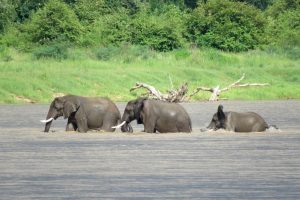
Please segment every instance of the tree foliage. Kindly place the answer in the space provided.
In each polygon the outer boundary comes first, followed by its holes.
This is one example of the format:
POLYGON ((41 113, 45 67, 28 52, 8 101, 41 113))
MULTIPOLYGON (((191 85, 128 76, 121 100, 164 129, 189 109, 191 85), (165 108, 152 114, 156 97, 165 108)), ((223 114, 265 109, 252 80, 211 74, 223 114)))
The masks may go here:
POLYGON ((74 8, 74 10, 78 18, 83 24, 88 25, 93 23, 98 19, 105 13, 105 1, 103 0, 77 0, 75 4, 73 4, 74 8))
POLYGON ((300 0, 280 0, 266 10, 266 16, 269 17, 269 22, 267 30, 267 35, 269 35, 270 42, 272 45, 287 46, 300 46, 300 0))
POLYGON ((252 5, 262 10, 265 10, 268 6, 273 5, 271 4, 277 0, 233 0, 236 1, 243 2, 248 4, 251 5, 252 5))
POLYGON ((174 6, 170 5, 171 6, 166 6, 164 11, 155 15, 151 15, 150 13, 145 12, 141 12, 133 18, 131 41, 133 44, 144 45, 148 46, 156 50, 161 51, 169 51, 181 47, 183 44, 182 34, 183 30, 183 23, 182 14, 178 8, 174 6))
MULTIPOLYGON (((96 48, 113 48, 128 43, 160 51, 169 51, 194 44, 198 46, 206 46, 229 51, 244 51, 266 45, 291 46, 299 46, 299 18, 300 0, 0 0, 0 43, 9 46, 14 46, 20 49, 31 49, 31 47, 37 47, 41 44, 46 45, 70 44, 96 48)), ((45 48, 38 49, 43 53, 57 48, 45 48)))
POLYGON ((29 34, 32 41, 36 43, 43 44, 63 39, 68 41, 75 42, 77 41, 83 30, 83 29, 76 16, 74 12, 70 8, 70 7, 63 2, 58 0, 50 0, 44 7, 32 15, 32 18, 28 25, 24 28, 29 34))
POLYGON ((7 25, 12 24, 16 18, 16 13, 15 11, 16 5, 13 0, 0 0, 0 33, 4 31, 7 25))
POLYGON ((201 4, 191 15, 187 22, 187 36, 190 41, 195 43, 199 46, 207 46, 230 51, 243 51, 254 48, 262 42, 263 35, 266 22, 261 12, 253 7, 239 2, 235 3, 228 0, 211 0, 205 4, 201 4))

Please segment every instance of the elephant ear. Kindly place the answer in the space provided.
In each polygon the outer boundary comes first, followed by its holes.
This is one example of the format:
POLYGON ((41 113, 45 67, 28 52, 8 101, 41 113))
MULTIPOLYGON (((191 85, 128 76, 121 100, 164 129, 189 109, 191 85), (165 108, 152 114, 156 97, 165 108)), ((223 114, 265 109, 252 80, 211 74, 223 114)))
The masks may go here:
POLYGON ((77 110, 76 105, 74 103, 67 101, 64 103, 63 113, 65 120, 67 117, 68 119, 70 115, 77 110))
POLYGON ((136 102, 134 108, 135 119, 136 119, 138 124, 142 124, 143 123, 143 119, 141 117, 141 112, 144 106, 144 101, 147 99, 145 98, 138 98, 136 102))
POLYGON ((221 123, 221 127, 223 128, 225 123, 225 113, 223 111, 223 106, 221 105, 219 105, 218 108, 217 116, 220 123, 221 123))
POLYGON ((64 102, 65 104, 65 99, 62 97, 56 97, 52 103, 53 103, 54 108, 58 109, 58 110, 62 108, 63 108, 64 102))

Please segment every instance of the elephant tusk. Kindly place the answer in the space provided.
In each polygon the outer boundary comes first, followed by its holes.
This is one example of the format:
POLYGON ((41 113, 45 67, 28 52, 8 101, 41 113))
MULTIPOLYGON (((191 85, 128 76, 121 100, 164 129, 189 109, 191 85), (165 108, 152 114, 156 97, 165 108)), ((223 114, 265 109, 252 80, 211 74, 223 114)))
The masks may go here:
POLYGON ((116 126, 111 127, 114 128, 116 129, 122 127, 126 122, 127 121, 123 121, 122 123, 116 126))
POLYGON ((40 120, 41 123, 47 123, 53 120, 55 118, 50 118, 47 120, 40 120))

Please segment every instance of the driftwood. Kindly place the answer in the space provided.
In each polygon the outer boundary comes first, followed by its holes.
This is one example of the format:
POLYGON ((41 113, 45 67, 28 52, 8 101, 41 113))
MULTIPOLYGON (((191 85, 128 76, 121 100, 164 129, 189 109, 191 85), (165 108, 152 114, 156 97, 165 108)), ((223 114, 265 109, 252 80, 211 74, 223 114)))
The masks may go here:
POLYGON ((172 88, 172 89, 168 90, 166 94, 161 93, 161 92, 151 85, 144 83, 137 82, 135 86, 130 89, 130 92, 137 89, 142 88, 146 89, 147 93, 143 94, 143 96, 147 96, 154 99, 157 99, 170 102, 178 102, 189 101, 191 97, 197 94, 198 92, 203 91, 207 91, 212 93, 209 99, 209 101, 215 101, 219 100, 219 97, 222 92, 225 92, 233 88, 243 87, 258 86, 269 86, 269 84, 267 83, 250 83, 240 84, 241 81, 245 78, 245 74, 243 74, 241 78, 235 82, 222 89, 218 86, 210 88, 206 87, 199 87, 194 90, 192 94, 188 95, 187 96, 188 89, 188 85, 189 84, 185 83, 177 89, 173 89, 173 84, 171 78, 169 77, 172 88))
POLYGON ((250 83, 240 84, 241 81, 245 78, 245 74, 243 74, 241 78, 235 82, 222 89, 218 86, 212 88, 204 87, 200 87, 196 88, 192 94, 190 95, 189 95, 188 99, 189 99, 200 91, 207 91, 212 93, 209 99, 209 101, 215 101, 219 100, 219 97, 221 93, 229 90, 233 88, 243 87, 258 86, 268 86, 271 84, 265 83, 250 83))
POLYGON ((143 83, 137 82, 135 86, 130 89, 130 92, 137 89, 142 88, 146 89, 148 91, 144 96, 146 95, 150 97, 150 98, 157 99, 170 102, 175 102, 175 103, 184 101, 185 98, 188 90, 188 85, 189 84, 185 83, 177 89, 172 89, 167 91, 167 95, 162 93, 154 87, 150 85, 143 83))

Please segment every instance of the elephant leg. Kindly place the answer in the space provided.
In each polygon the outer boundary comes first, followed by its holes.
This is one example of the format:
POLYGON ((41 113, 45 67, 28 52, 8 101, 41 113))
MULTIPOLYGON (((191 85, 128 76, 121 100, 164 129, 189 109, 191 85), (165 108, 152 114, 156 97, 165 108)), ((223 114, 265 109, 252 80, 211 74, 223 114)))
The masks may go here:
POLYGON ((66 127, 66 131, 76 131, 78 127, 77 126, 76 122, 74 118, 68 118, 68 121, 66 127), (70 127, 70 124, 72 124, 72 127, 70 127))
POLYGON ((111 128, 114 126, 118 124, 118 119, 113 116, 113 115, 107 114, 104 118, 103 120, 103 124, 101 129, 108 132, 114 132, 115 130, 115 128, 111 128))
POLYGON ((75 116, 75 120, 73 121, 76 121, 78 129, 76 129, 80 132, 87 132, 89 128, 88 129, 87 117, 86 119, 86 114, 81 106, 76 113, 75 116))
POLYGON ((155 133, 156 131, 155 126, 156 120, 153 116, 145 115, 143 117, 144 131, 147 133, 155 133))
POLYGON ((70 124, 72 123, 67 123, 66 127, 66 131, 74 131, 74 129, 70 128, 70 124))
POLYGON ((145 120, 144 125, 144 131, 147 133, 155 133, 156 131, 155 127, 155 123, 151 121, 150 123, 148 120, 145 120))
POLYGON ((80 118, 82 119, 77 119, 77 130, 80 132, 87 132, 88 131, 88 127, 86 118, 80 118))

